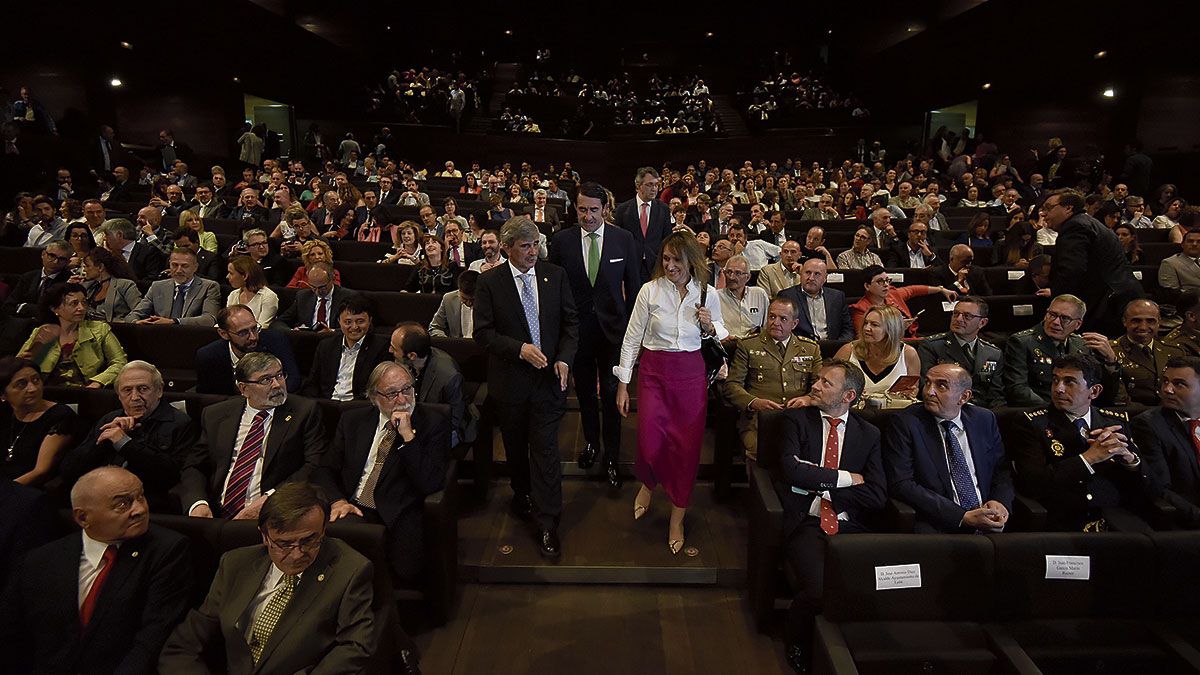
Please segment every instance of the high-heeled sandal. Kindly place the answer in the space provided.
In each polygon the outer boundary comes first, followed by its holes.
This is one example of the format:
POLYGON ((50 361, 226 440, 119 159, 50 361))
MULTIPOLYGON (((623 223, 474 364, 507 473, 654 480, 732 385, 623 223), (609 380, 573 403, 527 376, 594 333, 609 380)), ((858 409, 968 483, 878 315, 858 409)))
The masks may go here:
POLYGON ((644 505, 640 504, 637 499, 641 494, 640 490, 638 494, 635 498, 633 513, 634 519, 635 521, 641 518, 648 512, 649 502, 644 505))
POLYGON ((677 555, 682 548, 684 547, 685 539, 673 540, 669 540, 668 545, 669 549, 673 555, 677 555))

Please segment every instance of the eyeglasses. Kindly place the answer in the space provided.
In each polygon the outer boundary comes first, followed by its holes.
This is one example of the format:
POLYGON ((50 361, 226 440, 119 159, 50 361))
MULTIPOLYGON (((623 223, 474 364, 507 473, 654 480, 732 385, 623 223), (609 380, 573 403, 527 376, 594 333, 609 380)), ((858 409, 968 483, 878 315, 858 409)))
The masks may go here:
POLYGON ((71 260, 70 256, 59 256, 49 252, 50 251, 45 251, 44 255, 48 257, 50 260, 59 261, 57 262, 67 263, 71 260))
POLYGON ((263 530, 264 537, 271 546, 281 551, 288 552, 295 550, 299 550, 305 552, 309 552, 319 547, 324 538, 324 534, 313 535, 296 541, 292 541, 278 542, 263 530))
POLYGON ((274 374, 265 375, 256 380, 244 380, 243 382, 247 384, 253 384, 263 386, 268 386, 276 381, 283 383, 287 381, 287 373, 282 371, 274 374))
POLYGON ((951 318, 962 318, 968 320, 983 318, 983 315, 975 314, 956 310, 951 312, 951 318))
POLYGON ((261 333, 261 326, 255 325, 255 326, 235 332, 231 333, 231 335, 244 339, 257 334, 261 333))
POLYGON ((247 247, 265 247, 269 244, 264 241, 262 242, 246 243, 247 247))
POLYGON ((1065 325, 1067 325, 1082 321, 1082 318, 1077 318, 1051 311, 1047 310, 1045 316, 1047 318, 1051 320, 1051 322, 1058 321, 1065 325))
POLYGON ((396 400, 402 396, 408 398, 415 395, 415 388, 411 385, 410 385, 399 390, 387 392, 384 392, 376 390, 375 394, 390 402, 396 400))
POLYGON ((728 269, 722 271, 727 276, 734 277, 749 276, 751 273, 744 271, 728 269))

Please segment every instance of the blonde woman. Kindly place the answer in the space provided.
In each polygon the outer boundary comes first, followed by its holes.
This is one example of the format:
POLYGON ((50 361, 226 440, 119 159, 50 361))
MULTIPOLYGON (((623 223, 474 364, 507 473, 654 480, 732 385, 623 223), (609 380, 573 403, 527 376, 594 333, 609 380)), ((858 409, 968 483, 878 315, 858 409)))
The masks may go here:
MULTIPOLYGON (((333 254, 330 245, 322 239, 312 239, 303 243, 300 248, 300 256, 303 263, 296 271, 287 285, 288 288, 307 288, 307 267, 318 262, 333 263, 333 254)), ((335 268, 334 273, 334 285, 341 285, 340 274, 335 268)))
POLYGON ((189 229, 196 233, 201 248, 213 253, 218 252, 218 240, 214 233, 206 231, 203 223, 203 219, 196 212, 184 210, 179 216, 179 230, 189 229))
POLYGON ((267 286, 265 274, 260 265, 249 256, 234 256, 227 265, 227 279, 233 289, 227 298, 226 306, 243 305, 250 307, 261 328, 268 328, 278 313, 279 300, 277 294, 267 286))
MULTIPOLYGON (((835 355, 835 359, 847 360, 860 368, 866 379, 864 395, 888 392, 899 379, 907 375, 921 375, 920 361, 916 350, 902 341, 904 330, 904 320, 899 310, 891 306, 879 306, 868 309, 864 316, 859 338, 842 346, 835 355)), ((916 399, 918 385, 915 383, 910 387, 896 393, 916 399)))

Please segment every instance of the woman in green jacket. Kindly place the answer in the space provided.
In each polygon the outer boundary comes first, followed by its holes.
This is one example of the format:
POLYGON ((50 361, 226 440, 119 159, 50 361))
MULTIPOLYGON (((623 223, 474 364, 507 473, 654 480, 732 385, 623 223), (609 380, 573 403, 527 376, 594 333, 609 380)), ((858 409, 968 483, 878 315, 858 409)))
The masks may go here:
POLYGON ((19 357, 32 360, 44 375, 47 385, 68 385, 95 388, 110 386, 128 360, 124 350, 108 324, 98 321, 84 320, 88 309, 84 286, 74 283, 52 285, 43 296, 41 305, 43 325, 36 329, 22 348, 19 357))

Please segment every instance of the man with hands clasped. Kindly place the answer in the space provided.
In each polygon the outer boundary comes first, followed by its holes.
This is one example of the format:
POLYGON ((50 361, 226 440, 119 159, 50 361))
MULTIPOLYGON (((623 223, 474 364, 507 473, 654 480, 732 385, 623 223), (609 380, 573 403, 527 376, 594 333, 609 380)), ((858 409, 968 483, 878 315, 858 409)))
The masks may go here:
POLYGON ((927 371, 922 401, 895 415, 889 425, 884 460, 890 494, 913 507, 916 512, 915 532, 923 533, 1001 532, 1006 526, 1014 496, 1012 479, 996 419, 992 411, 968 404, 972 394, 971 374, 957 364, 937 364, 927 371))

